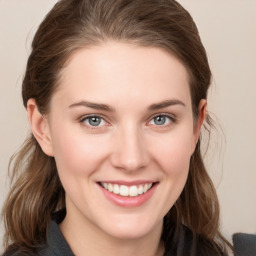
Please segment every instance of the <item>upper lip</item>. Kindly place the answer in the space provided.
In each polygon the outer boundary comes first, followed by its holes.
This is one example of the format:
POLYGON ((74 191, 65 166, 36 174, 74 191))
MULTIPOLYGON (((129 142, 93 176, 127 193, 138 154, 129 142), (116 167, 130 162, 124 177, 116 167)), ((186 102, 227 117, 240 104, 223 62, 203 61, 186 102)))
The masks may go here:
POLYGON ((151 183, 155 183, 158 181, 152 180, 138 180, 132 181, 116 180, 104 180, 99 182, 100 183, 108 183, 120 185, 132 186, 135 185, 141 185, 151 183))

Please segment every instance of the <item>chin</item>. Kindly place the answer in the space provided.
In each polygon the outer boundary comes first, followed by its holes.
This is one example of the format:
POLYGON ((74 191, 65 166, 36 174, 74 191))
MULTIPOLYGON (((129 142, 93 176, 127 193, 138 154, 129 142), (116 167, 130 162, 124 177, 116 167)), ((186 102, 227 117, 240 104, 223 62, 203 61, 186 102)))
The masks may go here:
POLYGON ((111 224, 106 226, 105 232, 109 234, 109 235, 118 239, 127 240, 132 240, 142 238, 152 233, 155 233, 157 229, 158 230, 162 231, 162 225, 163 221, 162 220, 157 223, 153 223, 152 220, 146 220, 145 217, 142 219, 133 220, 129 219, 123 217, 122 220, 120 220, 116 221, 108 224, 111 224))

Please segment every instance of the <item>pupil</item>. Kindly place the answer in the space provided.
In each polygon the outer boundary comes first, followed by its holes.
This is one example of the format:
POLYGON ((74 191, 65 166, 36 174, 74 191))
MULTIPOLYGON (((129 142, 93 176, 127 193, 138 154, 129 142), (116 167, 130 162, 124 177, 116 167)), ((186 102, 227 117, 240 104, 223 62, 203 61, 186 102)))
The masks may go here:
POLYGON ((163 125, 165 123, 165 119, 167 119, 163 116, 158 116, 156 117, 155 118, 155 123, 158 125, 163 125))
POLYGON ((89 120, 90 125, 94 126, 98 126, 99 125, 101 121, 100 118, 96 117, 91 117, 89 120))

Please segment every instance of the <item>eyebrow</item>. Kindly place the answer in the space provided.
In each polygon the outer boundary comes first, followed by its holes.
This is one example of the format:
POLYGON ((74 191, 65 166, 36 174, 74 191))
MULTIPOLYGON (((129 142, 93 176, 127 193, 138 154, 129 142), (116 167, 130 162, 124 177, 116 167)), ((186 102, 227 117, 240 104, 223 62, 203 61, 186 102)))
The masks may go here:
POLYGON ((78 107, 82 107, 80 106, 92 108, 93 109, 106 111, 113 112, 114 110, 113 108, 105 104, 94 103, 92 102, 85 101, 81 101, 77 103, 75 103, 69 106, 69 108, 78 107))
MULTIPOLYGON (((78 107, 88 107, 93 109, 107 111, 112 112, 116 111, 111 106, 104 104, 96 103, 85 101, 81 101, 70 105, 69 108, 78 107)), ((148 110, 153 111, 151 110, 156 110, 171 106, 176 105, 180 105, 185 107, 185 105, 182 101, 175 99, 170 99, 172 100, 167 100, 154 104, 150 105, 148 108, 148 110)))
POLYGON ((156 110, 171 106, 176 105, 180 105, 185 107, 185 104, 181 101, 176 99, 172 99, 170 100, 166 100, 159 103, 154 104, 150 105, 148 109, 151 110, 156 110))

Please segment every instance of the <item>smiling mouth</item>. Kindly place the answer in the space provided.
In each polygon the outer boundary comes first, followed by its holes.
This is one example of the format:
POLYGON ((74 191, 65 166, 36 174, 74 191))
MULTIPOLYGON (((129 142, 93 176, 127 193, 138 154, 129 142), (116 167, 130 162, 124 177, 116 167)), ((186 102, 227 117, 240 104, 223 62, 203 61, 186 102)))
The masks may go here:
POLYGON ((116 184, 103 182, 100 182, 101 187, 114 194, 119 195, 123 197, 135 197, 143 194, 147 192, 153 187, 155 183, 148 183, 135 185, 129 186, 116 184))

